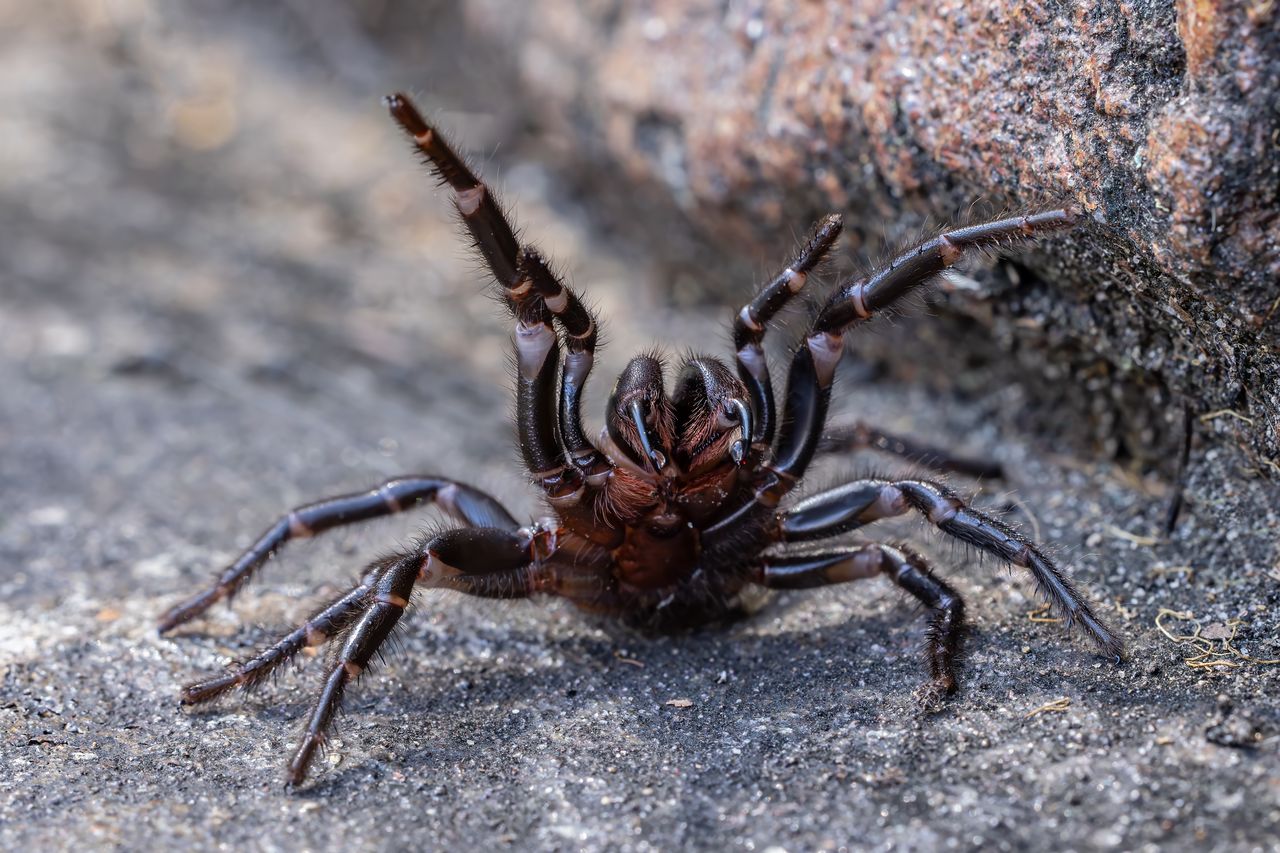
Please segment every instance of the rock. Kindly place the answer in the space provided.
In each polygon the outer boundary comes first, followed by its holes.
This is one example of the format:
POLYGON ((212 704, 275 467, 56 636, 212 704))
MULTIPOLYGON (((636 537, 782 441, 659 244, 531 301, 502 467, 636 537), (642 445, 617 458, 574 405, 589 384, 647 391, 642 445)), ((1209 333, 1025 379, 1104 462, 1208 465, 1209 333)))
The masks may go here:
MULTIPOLYGON (((852 244, 904 243, 926 223, 961 219, 975 202, 1000 210, 1066 201, 1089 213, 1089 225, 1045 244, 1011 283, 1008 268, 985 286, 980 310, 968 299, 966 323, 940 343, 950 353, 1000 360, 1017 349, 1018 378, 1063 404, 1063 376, 1104 387, 1067 397, 1072 408, 1096 411, 1094 431, 1120 454, 1153 457, 1175 445, 1182 402, 1195 412, 1234 411, 1207 428, 1231 434, 1272 465, 1280 454, 1280 287, 1280 95, 1280 37, 1272 4, 1246 0, 1181 0, 1173 5, 1095 0, 1049 5, 1020 0, 916 2, 721 3, 710 0, 603 3, 537 0, 514 7, 503 0, 469 0, 468 19, 514 57, 539 118, 564 127, 597 158, 615 163, 629 181, 659 191, 680 218, 727 254, 764 245, 769 254, 750 253, 750 263, 778 257, 791 237, 822 211, 848 211, 852 244)), ((918 364, 936 363, 940 351, 917 346, 918 364)), ((739 270, 721 263, 700 270, 718 287, 714 269, 739 270)), ((659 245, 677 245, 666 226, 659 245)))

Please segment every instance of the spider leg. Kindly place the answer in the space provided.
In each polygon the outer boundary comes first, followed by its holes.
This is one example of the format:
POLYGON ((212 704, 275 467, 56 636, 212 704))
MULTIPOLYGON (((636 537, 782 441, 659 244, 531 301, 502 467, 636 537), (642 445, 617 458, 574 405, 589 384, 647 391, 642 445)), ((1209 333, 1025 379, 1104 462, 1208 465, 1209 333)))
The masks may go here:
POLYGON ((395 93, 384 100, 393 117, 409 135, 441 181, 453 189, 455 205, 473 241, 497 282, 504 288, 504 296, 516 320, 517 372, 517 419, 525 465, 553 504, 564 508, 577 503, 584 492, 583 475, 591 478, 591 486, 600 485, 611 466, 583 434, 579 413, 581 390, 591 369, 598 337, 597 322, 575 293, 556 278, 536 249, 522 245, 489 188, 478 178, 435 128, 429 125, 407 96, 395 93), (568 350, 560 380, 560 407, 557 411, 556 373, 560 359, 559 341, 550 324, 553 318, 563 332, 568 350), (568 468, 565 447, 576 467, 568 468))
POLYGON ((187 685, 182 689, 181 700, 185 706, 207 702, 236 687, 248 690, 258 685, 269 676, 272 671, 289 661, 305 648, 319 646, 344 629, 360 609, 377 579, 388 568, 392 561, 384 560, 374 564, 359 581, 346 592, 319 608, 299 626, 249 659, 235 665, 222 675, 187 685))
POLYGON ((819 221, 796 256, 743 307, 734 319, 733 331, 738 373, 750 395, 754 419, 752 443, 761 452, 772 443, 776 427, 776 411, 770 375, 763 345, 768 323, 805 285, 808 275, 819 265, 838 237, 842 228, 842 217, 837 214, 831 214, 819 221))
POLYGON ((599 339, 599 322, 574 291, 563 284, 535 249, 522 249, 521 265, 533 287, 557 321, 562 331, 566 353, 560 380, 558 423, 561 439, 570 461, 581 471, 590 487, 602 485, 605 477, 612 467, 606 458, 585 435, 581 419, 581 395, 593 366, 595 353, 599 339))
POLYGON ((942 473, 956 473, 977 479, 1003 479, 1003 468, 994 460, 978 459, 956 456, 945 450, 916 442, 881 430, 861 422, 836 426, 822 436, 816 449, 817 454, 855 451, 863 449, 872 449, 895 455, 942 473))
POLYGON ((498 283, 509 290, 517 286, 519 276, 517 267, 519 243, 512 227, 487 186, 477 177, 437 130, 428 124, 407 96, 398 93, 383 99, 393 118, 413 140, 418 150, 443 184, 448 184, 454 193, 454 203, 473 241, 498 283))
POLYGON ((805 473, 824 429, 834 374, 843 351, 843 334, 852 326, 886 308, 908 292, 924 284, 962 258, 967 251, 989 249, 1033 237, 1046 230, 1063 227, 1074 221, 1067 210, 1055 210, 1037 214, 1015 217, 949 231, 915 247, 869 277, 843 284, 834 292, 814 322, 804 345, 798 348, 791 362, 786 397, 786 406, 772 466, 773 482, 764 486, 764 502, 776 501, 793 487, 805 473))
POLYGON ((833 293, 813 324, 804 344, 797 348, 791 360, 780 429, 773 447, 773 461, 764 466, 753 496, 732 508, 704 533, 704 539, 732 539, 736 530, 769 512, 802 479, 818 447, 826 422, 833 378, 844 349, 843 334, 855 323, 867 319, 958 261, 969 250, 994 249, 1003 244, 1028 239, 1044 231, 1069 225, 1073 220, 1072 213, 1062 209, 1011 218, 949 231, 912 249, 869 277, 843 284, 833 293))
POLYGON ((516 416, 521 456, 532 478, 555 506, 573 505, 579 502, 585 487, 578 472, 568 465, 558 431, 556 387, 561 354, 549 311, 539 303, 522 307, 515 328, 516 366, 516 416))
POLYGON ((887 575, 895 584, 913 596, 931 611, 925 649, 931 675, 931 689, 940 694, 953 693, 956 687, 956 663, 965 627, 963 600, 955 590, 932 573, 924 558, 908 548, 872 543, 859 543, 811 553, 784 553, 768 557, 754 582, 767 587, 781 589, 805 589, 847 582, 879 574, 887 575))
POLYGON ((806 541, 844 533, 876 520, 901 515, 913 510, 921 514, 942 532, 1030 572, 1042 596, 1051 603, 1070 625, 1079 625, 1103 652, 1118 659, 1123 655, 1123 643, 1100 619, 1059 568, 1034 544, 1003 522, 965 504, 957 494, 941 484, 925 480, 862 479, 814 495, 799 502, 780 517, 781 539, 787 542, 806 541))
POLYGON ((232 597, 268 559, 290 540, 311 537, 331 528, 398 513, 415 508, 422 502, 433 502, 466 525, 515 530, 519 525, 495 498, 477 489, 448 479, 426 476, 410 476, 392 479, 370 491, 334 497, 296 508, 281 518, 265 531, 252 546, 223 571, 215 585, 173 607, 162 616, 158 627, 162 634, 197 617, 219 601, 232 597))
POLYGON ((317 750, 322 747, 348 686, 364 672, 385 643, 408 606, 415 586, 426 588, 449 588, 489 597, 519 598, 535 591, 529 565, 536 562, 545 543, 539 530, 506 531, 493 528, 465 528, 446 531, 424 542, 412 551, 391 557, 362 600, 364 608, 345 633, 341 648, 332 662, 317 701, 287 770, 289 785, 300 785, 317 750))

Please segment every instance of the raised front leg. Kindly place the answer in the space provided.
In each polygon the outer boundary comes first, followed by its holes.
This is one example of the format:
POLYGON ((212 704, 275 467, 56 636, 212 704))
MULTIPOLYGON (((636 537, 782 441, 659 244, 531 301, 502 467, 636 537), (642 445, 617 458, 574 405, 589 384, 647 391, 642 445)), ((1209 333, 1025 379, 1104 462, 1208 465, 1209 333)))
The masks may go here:
POLYGON ((516 409, 521 451, 527 469, 553 505, 566 509, 578 503, 587 488, 601 485, 611 467, 582 432, 579 413, 581 392, 591 368, 598 337, 597 321, 576 294, 553 274, 537 249, 522 244, 489 188, 424 118, 407 96, 398 93, 384 99, 390 113, 410 137, 433 171, 454 192, 454 203, 473 242, 497 282, 516 321, 516 409), (568 353, 561 370, 561 347, 552 322, 563 332, 568 353))
POLYGON ((497 282, 508 290, 517 286, 519 242, 511 225, 489 188, 474 174, 462 157, 457 154, 438 130, 428 124, 409 98, 398 92, 383 100, 395 120, 412 139, 419 152, 444 185, 448 185, 454 194, 454 203, 471 238, 497 282))
POLYGON ((159 632, 164 633, 197 617, 219 601, 230 598, 289 540, 311 537, 329 529, 411 510, 425 503, 437 505, 466 525, 514 530, 519 526, 507 510, 493 497, 477 489, 449 479, 426 476, 407 476, 389 480, 370 491, 329 498, 292 510, 269 527, 252 546, 223 571, 214 585, 167 611, 159 622, 159 632))
POLYGON ((844 284, 834 293, 816 319, 804 345, 798 348, 791 362, 782 427, 775 447, 774 482, 766 486, 766 499, 776 501, 802 478, 815 452, 825 425, 834 374, 843 353, 843 335, 850 327, 873 316, 959 261, 969 251, 997 248, 1032 238, 1047 231, 1067 226, 1074 220, 1067 210, 1055 210, 1038 214, 1015 217, 949 231, 910 250, 871 276, 844 284))
POLYGON ((772 443, 776 427, 776 411, 768 365, 763 346, 763 342, 769 322, 803 289, 811 272, 820 265, 842 231, 842 219, 837 213, 822 219, 814 228, 795 257, 740 310, 734 321, 733 332, 739 378, 748 389, 754 416, 752 443, 760 452, 772 443))

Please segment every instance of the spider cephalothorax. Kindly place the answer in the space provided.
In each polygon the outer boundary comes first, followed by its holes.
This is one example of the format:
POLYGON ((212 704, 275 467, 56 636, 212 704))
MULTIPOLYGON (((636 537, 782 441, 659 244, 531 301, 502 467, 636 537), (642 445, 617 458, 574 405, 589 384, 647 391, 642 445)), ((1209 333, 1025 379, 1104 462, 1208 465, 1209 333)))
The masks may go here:
POLYGON ((986 473, 989 467, 946 457, 857 424, 827 430, 826 414, 845 332, 943 271, 972 249, 990 249, 1071 224, 1068 211, 1054 210, 951 230, 912 249, 869 277, 845 281, 832 292, 791 360, 781 415, 776 405, 762 342, 770 321, 801 289, 840 235, 841 219, 833 215, 821 220, 793 259, 734 318, 735 366, 709 356, 691 356, 675 369, 670 394, 664 363, 655 355, 637 356, 622 372, 607 402, 604 427, 594 442, 584 433, 579 407, 598 341, 597 320, 533 248, 521 244, 492 194, 402 94, 386 104, 453 197, 465 227, 497 283, 515 321, 516 415, 522 460, 552 515, 522 527, 493 496, 437 475, 399 477, 368 491, 303 506, 282 517, 207 590, 168 611, 160 625, 167 632, 234 594, 285 542, 337 526, 435 503, 459 524, 371 565, 356 584, 279 641, 221 676, 185 687, 183 702, 202 703, 235 687, 251 687, 304 648, 334 642, 337 647, 321 695, 288 771, 291 784, 301 782, 350 682, 363 672, 400 619, 416 589, 445 588, 488 598, 564 597, 580 608, 651 628, 703 623, 727 614, 747 588, 808 588, 884 574, 932 612, 926 648, 932 696, 953 692, 965 612, 960 597, 906 547, 850 539, 843 535, 877 520, 915 511, 943 532, 1029 571, 1044 597, 1110 655, 1119 656, 1122 645, 1039 548, 1005 524, 965 504, 952 490, 932 480, 864 478, 788 503, 815 454, 865 444, 915 457, 934 468, 986 473))

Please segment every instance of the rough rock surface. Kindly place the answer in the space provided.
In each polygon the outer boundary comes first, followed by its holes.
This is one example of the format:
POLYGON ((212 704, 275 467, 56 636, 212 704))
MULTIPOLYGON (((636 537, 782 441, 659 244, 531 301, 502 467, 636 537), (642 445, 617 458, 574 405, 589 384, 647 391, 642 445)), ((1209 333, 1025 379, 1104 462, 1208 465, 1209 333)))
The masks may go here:
MULTIPOLYGON (((344 19, 341 5, 133 3, 0 5, 0 511, 0 850, 787 849, 1271 849, 1280 844, 1280 704, 1280 649, 1280 495, 1231 443, 1198 445, 1190 472, 1191 504, 1171 539, 1154 540, 1169 495, 1161 479, 1075 454, 1024 430, 1015 413, 1038 405, 1025 388, 1003 384, 988 364, 956 364, 961 383, 946 394, 846 365, 839 411, 970 453, 993 453, 1010 471, 1007 482, 956 483, 988 509, 1017 505, 1009 520, 1052 544, 1130 643, 1131 661, 1117 667, 1033 616, 1037 604, 1023 581, 910 523, 878 532, 922 548, 968 599, 973 623, 963 691, 941 714, 921 716, 911 695, 923 676, 919 614, 881 581, 774 597, 750 620, 688 636, 654 639, 606 629, 560 608, 422 596, 387 663, 352 692, 338 740, 304 792, 282 790, 283 761, 317 687, 315 660, 256 693, 188 714, 176 702, 179 686, 260 645, 372 558, 434 520, 417 515, 339 532, 288 549, 236 603, 172 639, 155 636, 154 618, 235 554, 283 507, 415 469, 465 477, 497 492, 522 517, 537 510, 515 467, 506 394, 508 331, 458 242, 446 208, 378 105, 376 93, 415 82, 474 151, 501 151, 485 168, 501 176, 521 222, 612 318, 609 344, 587 404, 594 416, 627 356, 648 344, 718 346, 732 305, 677 312, 649 284, 661 274, 627 244, 603 242, 594 209, 565 197, 503 112, 458 111, 459 104, 506 106, 503 77, 452 75, 456 57, 481 55, 445 17, 409 30, 434 59, 427 66, 402 57, 386 18, 344 19), (1160 632, 1190 634, 1194 622, 1163 611, 1193 614, 1213 658, 1160 632)), ((868 465, 895 470, 891 460, 838 459, 816 482, 868 465)))
POLYGON ((514 7, 502 0, 471 0, 470 17, 512 53, 539 112, 639 183, 661 188, 688 225, 722 246, 777 248, 822 211, 848 211, 853 232, 878 253, 882 236, 901 246, 927 224, 966 218, 970 209, 1015 208, 1065 201, 1090 214, 1090 224, 1026 260, 1032 275, 988 277, 978 290, 988 306, 974 317, 972 293, 961 303, 971 320, 935 348, 915 346, 917 365, 936 361, 945 350, 999 360, 1016 350, 1021 379, 1038 388, 1062 378, 1098 386, 1072 400, 1075 409, 1108 409, 1122 421, 1118 429, 1102 411, 1095 431, 1132 456, 1162 456, 1173 419, 1158 414, 1186 403, 1199 414, 1229 409, 1240 414, 1214 427, 1240 437, 1272 465, 1280 459, 1280 92, 1280 29, 1272 0, 1073 0, 954 0, 789 2, 696 0, 579 3, 574 0, 537 0, 514 7))

